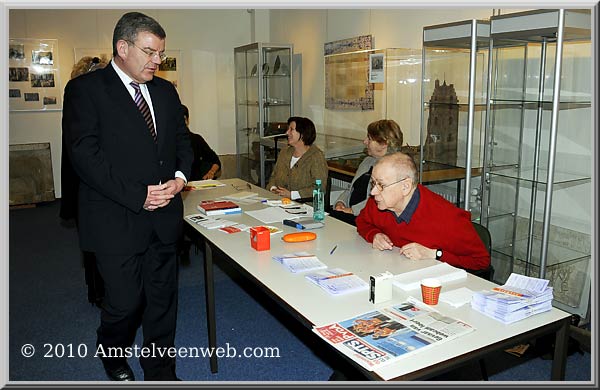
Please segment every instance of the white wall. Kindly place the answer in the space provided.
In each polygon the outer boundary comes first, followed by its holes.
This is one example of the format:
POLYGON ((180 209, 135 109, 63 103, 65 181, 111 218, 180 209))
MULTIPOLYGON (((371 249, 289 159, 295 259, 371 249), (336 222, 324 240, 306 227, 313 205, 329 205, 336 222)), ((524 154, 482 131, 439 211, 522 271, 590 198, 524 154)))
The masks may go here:
MULTIPOLYGON (((235 135, 233 68, 233 48, 252 42, 251 22, 255 16, 259 20, 256 38, 268 40, 268 10, 260 10, 254 15, 245 9, 217 10, 139 10, 159 20, 167 34, 167 50, 181 49, 182 57, 179 68, 180 75, 179 86, 182 102, 189 107, 191 119, 190 129, 203 135, 218 154, 235 154, 235 142, 230 142, 235 135)), ((74 61, 74 48, 111 48, 113 28, 119 17, 128 10, 56 10, 10 10, 9 33, 10 38, 49 38, 58 39, 61 91, 68 80, 74 61)), ((56 197, 60 197, 61 111, 48 112, 9 112, 9 143, 51 142, 56 197)))
MULTIPOLYGON (((139 10, 156 18, 167 31, 167 49, 181 49, 179 88, 182 100, 191 110, 191 130, 202 134, 218 154, 235 154, 235 122, 234 101, 233 48, 253 42, 290 43, 294 44, 294 114, 307 116, 314 120, 319 132, 323 132, 324 112, 324 73, 323 44, 330 41, 368 34, 374 35, 375 48, 399 47, 420 49, 423 26, 476 18, 489 18, 494 10, 485 8, 461 9, 334 9, 285 9, 275 10, 261 9, 250 12, 246 9, 139 10)), ((112 31, 117 20, 126 10, 93 9, 73 10, 62 9, 46 10, 12 9, 9 15, 9 38, 58 38, 61 88, 67 83, 74 60, 74 48, 111 48, 112 31)), ((53 112, 9 112, 9 143, 51 142, 56 195, 60 198, 61 111, 53 112)))
MULTIPOLYGON (((365 124, 364 113, 357 112, 335 113, 325 109, 323 43, 368 34, 374 36, 374 49, 395 48, 421 49, 423 26, 466 20, 475 18, 482 19, 492 17, 493 9, 475 8, 472 9, 383 9, 371 10, 367 9, 303 10, 271 10, 271 36, 285 42, 294 44, 294 54, 302 56, 302 78, 293 84, 296 89, 294 102, 295 114, 307 116, 315 122, 318 132, 332 132, 323 128, 333 121, 342 121, 347 124, 353 124, 349 130, 353 133, 348 135, 359 138, 363 137, 367 123, 378 118, 368 120, 365 124)), ((403 128, 405 139, 411 144, 417 144, 419 140, 419 128, 407 129, 403 128)), ((420 104, 418 99, 415 104, 420 104)), ((376 99, 376 103, 382 99, 376 99)))

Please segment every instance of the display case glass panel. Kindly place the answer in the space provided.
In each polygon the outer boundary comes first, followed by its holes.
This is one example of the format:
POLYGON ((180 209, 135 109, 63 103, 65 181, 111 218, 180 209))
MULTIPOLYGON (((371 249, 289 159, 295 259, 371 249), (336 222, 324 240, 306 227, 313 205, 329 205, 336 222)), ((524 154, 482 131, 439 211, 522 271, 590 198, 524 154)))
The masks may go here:
POLYGON ((590 279, 592 194, 591 179, 593 162, 592 141, 592 78, 590 30, 591 18, 589 11, 540 10, 499 16, 491 18, 492 59, 490 100, 489 145, 485 167, 487 196, 483 199, 486 223, 492 235, 492 261, 496 270, 495 279, 502 284, 512 272, 549 279, 554 289, 554 306, 585 317, 589 298, 590 279), (554 83, 560 79, 560 92, 554 83))
POLYGON ((277 155, 277 150, 269 146, 269 139, 284 134, 287 129, 287 120, 292 114, 292 61, 293 49, 292 45, 261 43, 255 43, 234 49, 235 69, 237 166, 238 177, 264 187, 268 180, 277 155))
POLYGON ((421 142, 421 178, 425 172, 434 170, 462 172, 463 178, 431 186, 433 190, 470 212, 473 220, 479 220, 481 212, 481 173, 484 162, 486 107, 488 85, 489 21, 467 20, 467 21, 424 27, 423 55, 421 142))

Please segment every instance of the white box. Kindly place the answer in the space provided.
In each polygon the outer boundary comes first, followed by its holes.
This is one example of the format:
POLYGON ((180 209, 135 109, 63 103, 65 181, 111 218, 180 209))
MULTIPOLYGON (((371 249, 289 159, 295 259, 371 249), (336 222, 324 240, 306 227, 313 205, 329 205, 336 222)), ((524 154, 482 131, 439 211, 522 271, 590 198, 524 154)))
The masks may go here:
POLYGON ((391 273, 387 271, 382 273, 370 276, 370 288, 369 301, 375 304, 390 300, 392 299, 392 278, 395 276, 391 273))

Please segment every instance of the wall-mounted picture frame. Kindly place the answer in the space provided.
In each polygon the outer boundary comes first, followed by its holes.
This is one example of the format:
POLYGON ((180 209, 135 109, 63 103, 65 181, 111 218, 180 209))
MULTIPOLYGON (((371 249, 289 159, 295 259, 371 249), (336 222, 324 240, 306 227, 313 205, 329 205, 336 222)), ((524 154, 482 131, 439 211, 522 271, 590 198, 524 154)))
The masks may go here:
POLYGON ((62 94, 59 75, 58 39, 28 39, 10 38, 9 43, 9 111, 42 111, 47 110, 52 111, 62 109, 62 94))
POLYGON ((175 87, 181 96, 181 84, 180 80, 182 60, 180 50, 175 49, 173 50, 164 50, 167 57, 164 61, 161 62, 159 69, 155 74, 157 76, 167 80, 171 82, 175 87))
POLYGON ((324 43, 325 65, 325 108, 333 110, 365 111, 374 110, 374 88, 369 79, 370 59, 366 50, 372 49, 373 41, 371 34, 353 38, 324 43))
POLYGON ((369 83, 385 83, 384 62, 385 58, 383 53, 376 53, 370 54, 369 69, 369 83))

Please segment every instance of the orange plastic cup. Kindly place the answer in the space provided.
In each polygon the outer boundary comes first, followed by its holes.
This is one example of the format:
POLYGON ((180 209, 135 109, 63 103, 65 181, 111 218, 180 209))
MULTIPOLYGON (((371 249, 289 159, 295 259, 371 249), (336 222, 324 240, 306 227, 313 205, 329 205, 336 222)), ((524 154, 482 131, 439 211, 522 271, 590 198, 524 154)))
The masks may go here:
POLYGON ((432 305, 438 305, 439 297, 441 289, 441 283, 438 279, 432 278, 427 278, 422 280, 421 281, 421 285, 422 299, 425 304, 432 305))

